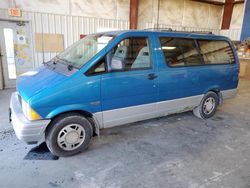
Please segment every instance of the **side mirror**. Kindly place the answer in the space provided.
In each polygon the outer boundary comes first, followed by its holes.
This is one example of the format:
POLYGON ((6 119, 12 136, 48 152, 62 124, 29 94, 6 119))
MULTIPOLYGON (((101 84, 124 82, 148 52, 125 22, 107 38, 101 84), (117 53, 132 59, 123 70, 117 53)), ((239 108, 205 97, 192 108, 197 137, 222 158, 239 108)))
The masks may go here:
POLYGON ((110 67, 112 71, 122 71, 124 69, 123 62, 120 60, 116 59, 112 59, 111 62, 110 67))

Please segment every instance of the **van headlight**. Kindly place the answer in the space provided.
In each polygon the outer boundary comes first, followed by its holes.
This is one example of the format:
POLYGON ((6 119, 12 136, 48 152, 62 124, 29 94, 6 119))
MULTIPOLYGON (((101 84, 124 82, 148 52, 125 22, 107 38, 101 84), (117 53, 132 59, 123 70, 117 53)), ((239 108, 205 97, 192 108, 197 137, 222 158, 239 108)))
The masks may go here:
POLYGON ((22 108, 24 115, 28 118, 26 119, 33 120, 37 120, 41 119, 41 117, 38 113, 33 110, 27 102, 22 99, 22 108))

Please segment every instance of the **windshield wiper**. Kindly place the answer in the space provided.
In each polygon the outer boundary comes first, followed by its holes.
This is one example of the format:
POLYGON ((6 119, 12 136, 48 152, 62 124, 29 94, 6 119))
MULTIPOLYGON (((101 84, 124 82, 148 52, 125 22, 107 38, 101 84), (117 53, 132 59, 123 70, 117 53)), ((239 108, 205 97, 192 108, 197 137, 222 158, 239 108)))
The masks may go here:
POLYGON ((56 64, 58 60, 57 55, 56 57, 46 62, 41 63, 44 65, 48 65, 51 61, 54 65, 56 64))
POLYGON ((73 65, 69 64, 67 67, 69 71, 72 71, 74 67, 73 65))
MULTIPOLYGON (((73 63, 67 60, 62 58, 63 59, 59 58, 58 59, 65 62, 67 64, 65 64, 70 72, 71 70, 72 72, 73 68, 78 68, 76 67, 75 67, 73 63)), ((63 64, 64 64, 64 63, 63 62, 63 64)))

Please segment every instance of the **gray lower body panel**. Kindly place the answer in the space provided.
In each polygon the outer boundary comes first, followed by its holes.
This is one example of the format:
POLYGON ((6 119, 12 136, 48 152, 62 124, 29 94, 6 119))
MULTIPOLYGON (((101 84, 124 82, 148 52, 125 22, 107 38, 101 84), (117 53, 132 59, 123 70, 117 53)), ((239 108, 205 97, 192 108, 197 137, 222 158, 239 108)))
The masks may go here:
MULTIPOLYGON (((159 117, 171 114, 183 112, 192 110, 199 105, 204 95, 198 95, 194 96, 177 99, 164 101, 154 103, 146 104, 111 110, 95 113, 94 116, 100 127, 101 128, 105 128, 117 126, 138 121, 159 117)), ((237 89, 232 89, 226 90, 221 91, 223 99, 228 99, 233 97, 237 94, 237 89)))
POLYGON ((120 125, 134 122, 149 119, 163 116, 175 113, 187 111, 191 110, 195 107, 198 106, 203 96, 204 95, 197 95, 199 96, 195 96, 178 99, 158 102, 154 103, 147 104, 123 108, 95 113, 94 115, 98 121, 100 125, 100 128, 106 128, 120 125))

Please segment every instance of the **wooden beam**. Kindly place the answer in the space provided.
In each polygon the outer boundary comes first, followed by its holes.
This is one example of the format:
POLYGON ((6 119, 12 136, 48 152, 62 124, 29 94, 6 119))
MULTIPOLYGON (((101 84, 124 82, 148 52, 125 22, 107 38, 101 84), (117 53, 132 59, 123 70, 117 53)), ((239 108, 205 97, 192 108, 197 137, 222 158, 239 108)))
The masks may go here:
POLYGON ((225 2, 223 16, 222 24, 221 29, 229 29, 232 16, 234 4, 234 0, 225 0, 225 2))
POLYGON ((129 28, 132 29, 137 29, 138 19, 138 14, 139 4, 139 0, 130 0, 130 18, 129 22, 130 20, 129 24, 130 24, 129 28))
POLYGON ((241 0, 237 1, 235 0, 234 3, 234 4, 238 4, 245 3, 245 0, 241 0))
MULTIPOLYGON (((221 6, 225 5, 225 3, 224 2, 213 0, 215 1, 211 0, 191 0, 194 1, 204 3, 216 5, 221 6)), ((246 1, 244 0, 237 0, 239 1, 234 0, 234 2, 232 3, 237 4, 243 3, 246 1)))
POLYGON ((196 1, 197 2, 211 4, 221 6, 222 6, 226 3, 220 1, 216 1, 206 0, 193 0, 191 1, 196 1))

